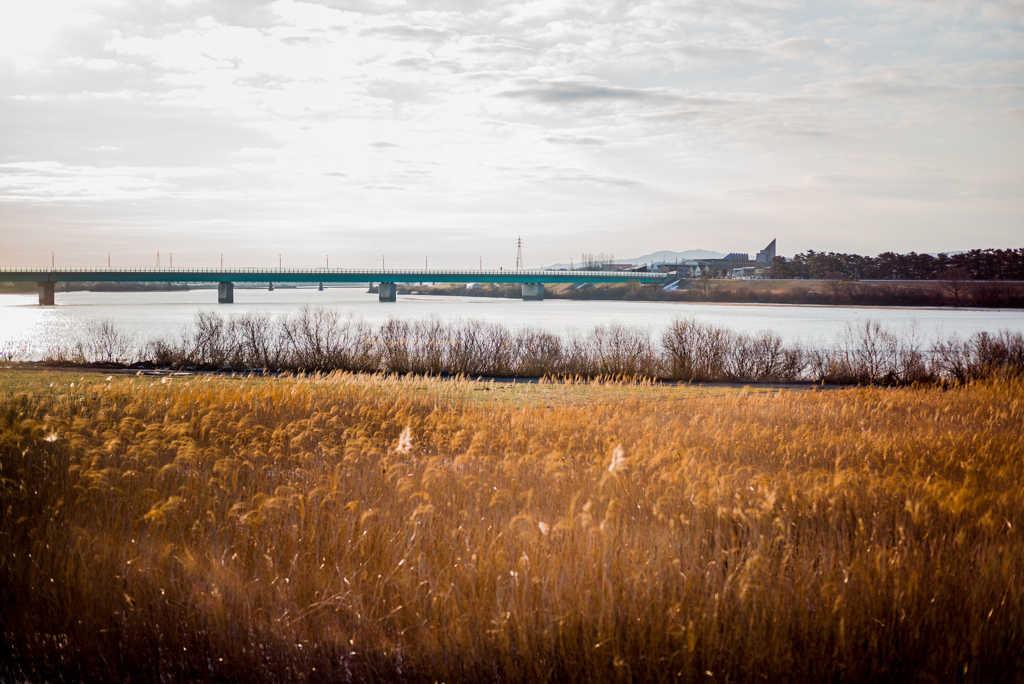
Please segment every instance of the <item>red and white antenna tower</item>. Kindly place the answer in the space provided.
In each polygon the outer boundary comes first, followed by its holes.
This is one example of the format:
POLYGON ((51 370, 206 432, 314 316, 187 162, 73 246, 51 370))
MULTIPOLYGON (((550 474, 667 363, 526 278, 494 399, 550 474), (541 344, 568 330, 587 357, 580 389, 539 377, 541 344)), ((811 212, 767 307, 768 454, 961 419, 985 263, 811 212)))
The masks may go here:
POLYGON ((156 260, 156 268, 159 269, 161 268, 161 264, 160 253, 158 250, 156 260))
POLYGON ((523 261, 521 245, 521 235, 517 239, 517 249, 516 266, 516 270, 521 270, 523 266, 523 261))

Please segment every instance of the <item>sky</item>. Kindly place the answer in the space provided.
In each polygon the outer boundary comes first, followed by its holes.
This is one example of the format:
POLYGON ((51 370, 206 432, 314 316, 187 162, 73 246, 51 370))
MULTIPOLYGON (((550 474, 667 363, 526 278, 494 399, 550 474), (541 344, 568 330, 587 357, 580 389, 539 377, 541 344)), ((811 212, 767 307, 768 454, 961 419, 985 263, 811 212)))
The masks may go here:
POLYGON ((155 266, 196 267, 292 267, 497 268, 514 266, 519 237, 526 267, 535 267, 600 252, 626 258, 660 250, 703 249, 755 253, 776 237, 781 256, 808 250, 861 253, 1024 247, 1024 0, 747 0, 470 2, 466 0, 280 0, 34 0, 0 3, 0 266, 97 267, 155 266))

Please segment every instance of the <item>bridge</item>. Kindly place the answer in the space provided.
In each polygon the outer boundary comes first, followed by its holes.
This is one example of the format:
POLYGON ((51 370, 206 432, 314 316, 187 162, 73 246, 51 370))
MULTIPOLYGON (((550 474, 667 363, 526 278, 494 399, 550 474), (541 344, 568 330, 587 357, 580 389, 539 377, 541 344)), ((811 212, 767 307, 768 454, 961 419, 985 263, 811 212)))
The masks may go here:
POLYGON ((36 282, 39 288, 39 305, 54 305, 55 284, 71 282, 217 283, 219 303, 234 303, 234 283, 267 283, 270 290, 274 283, 319 283, 321 290, 325 283, 378 283, 379 301, 395 302, 398 283, 462 283, 481 282, 522 284, 522 300, 533 301, 544 300, 544 284, 571 283, 619 283, 628 282, 649 283, 662 281, 664 276, 658 273, 603 271, 507 270, 449 270, 439 269, 403 270, 381 269, 368 270, 354 269, 263 269, 255 268, 233 269, 14 269, 2 268, 0 272, 0 282, 36 282))

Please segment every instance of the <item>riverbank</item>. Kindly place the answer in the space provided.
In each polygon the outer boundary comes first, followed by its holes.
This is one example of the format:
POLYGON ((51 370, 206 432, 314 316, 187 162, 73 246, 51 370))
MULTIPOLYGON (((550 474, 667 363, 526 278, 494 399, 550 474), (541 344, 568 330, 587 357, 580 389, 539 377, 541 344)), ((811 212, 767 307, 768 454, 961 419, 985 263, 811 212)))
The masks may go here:
MULTIPOLYGON (((834 281, 776 280, 681 279, 675 289, 666 291, 661 284, 592 284, 584 286, 563 284, 545 286, 545 298, 581 300, 696 302, 722 303, 926 307, 1024 308, 1024 283, 991 281, 834 281)), ((522 296, 519 286, 479 283, 470 289, 458 284, 418 285, 399 285, 398 294, 428 294, 442 296, 459 296, 517 298, 522 296)))

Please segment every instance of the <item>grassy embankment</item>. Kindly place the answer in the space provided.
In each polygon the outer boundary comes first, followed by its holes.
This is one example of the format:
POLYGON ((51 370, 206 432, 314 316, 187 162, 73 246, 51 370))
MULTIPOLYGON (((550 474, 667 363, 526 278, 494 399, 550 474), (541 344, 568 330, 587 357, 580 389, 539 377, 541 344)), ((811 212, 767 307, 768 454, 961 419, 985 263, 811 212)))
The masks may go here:
MULTIPOLYGON (((579 290, 572 284, 547 285, 544 297, 573 299, 700 302, 878 306, 963 306, 1024 308, 1024 284, 993 281, 961 281, 956 283, 917 281, 837 281, 694 279, 683 279, 677 290, 665 292, 660 285, 620 284, 595 284, 579 290)), ((518 285, 482 284, 476 289, 470 290, 459 284, 401 286, 398 292, 406 294, 414 291, 425 294, 519 298, 522 290, 518 285)))
POLYGON ((1024 382, 1007 378, 958 387, 765 392, 603 385, 512 386, 376 376, 336 375, 301 379, 99 378, 38 374, 0 384, 0 679, 12 680, 520 681, 661 681, 674 679, 734 681, 1017 680, 1024 666, 1024 484, 1024 382))

